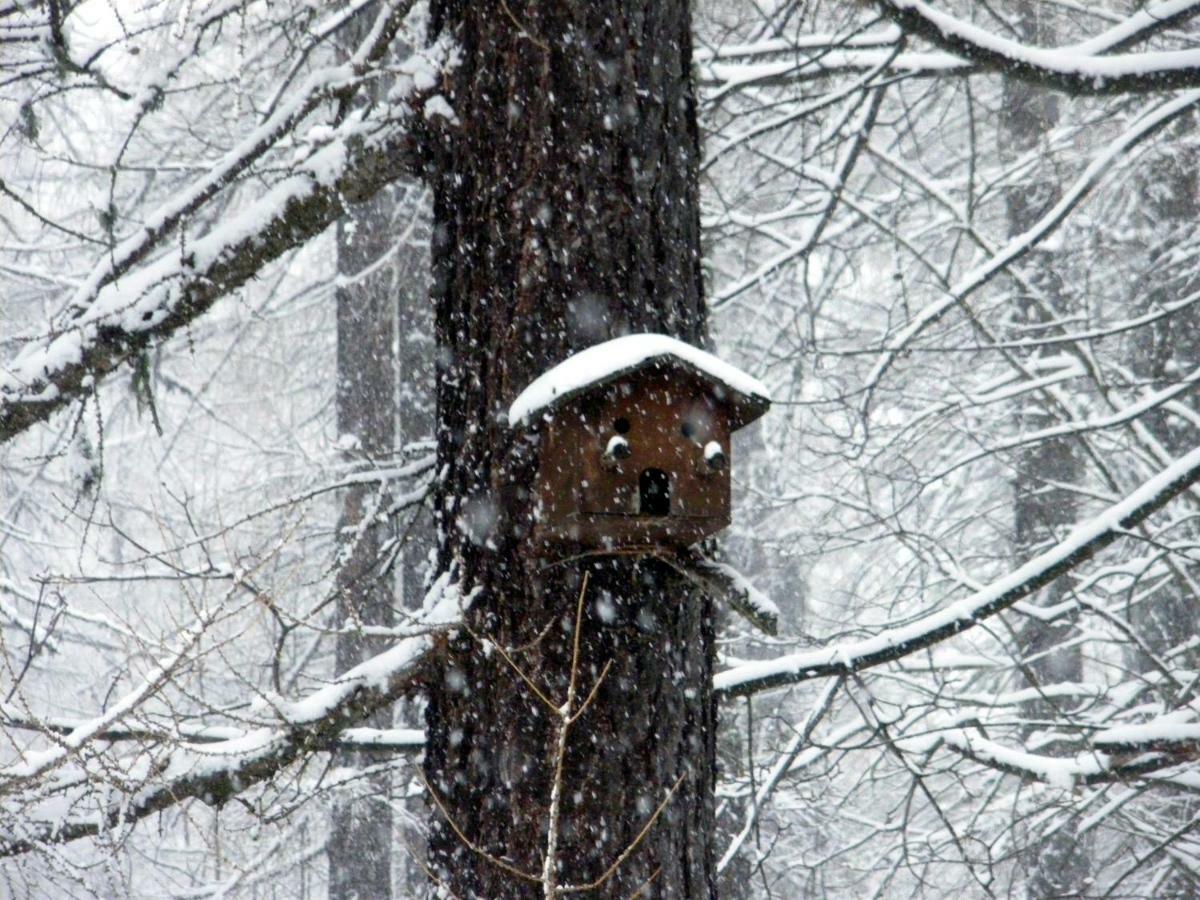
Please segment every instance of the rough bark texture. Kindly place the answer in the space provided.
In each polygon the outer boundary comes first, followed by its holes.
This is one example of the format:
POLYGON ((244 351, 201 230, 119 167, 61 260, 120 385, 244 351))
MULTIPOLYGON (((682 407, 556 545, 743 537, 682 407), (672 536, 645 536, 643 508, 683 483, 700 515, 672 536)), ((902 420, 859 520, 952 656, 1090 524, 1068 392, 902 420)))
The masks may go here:
POLYGON ((458 897, 544 896, 542 877, 554 767, 552 715, 519 670, 553 703, 562 703, 568 684, 576 604, 585 570, 590 573, 582 624, 581 699, 592 689, 606 663, 612 668, 567 738, 555 881, 575 885, 600 878, 667 802, 636 848, 592 896, 714 897, 712 851, 715 711, 710 684, 714 641, 711 603, 660 562, 625 557, 551 562, 528 553, 530 491, 538 447, 508 431, 504 414, 514 395, 538 374, 574 351, 628 331, 661 331, 700 344, 706 336, 699 255, 698 142, 691 77, 689 8, 684 0, 548 0, 529 2, 435 2, 435 28, 453 31, 464 51, 450 100, 464 127, 447 149, 435 185, 434 267, 439 349, 438 417, 440 565, 471 595, 470 629, 445 648, 440 679, 430 691, 426 772, 443 814, 434 813, 429 860, 434 874, 458 897), (507 648, 511 663, 484 641, 507 648))

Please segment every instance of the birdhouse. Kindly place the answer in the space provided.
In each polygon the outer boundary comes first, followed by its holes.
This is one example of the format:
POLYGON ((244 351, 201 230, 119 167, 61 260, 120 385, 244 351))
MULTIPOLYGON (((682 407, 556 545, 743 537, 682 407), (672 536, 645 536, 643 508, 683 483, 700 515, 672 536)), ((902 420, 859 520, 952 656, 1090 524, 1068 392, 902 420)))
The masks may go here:
POLYGON ((731 433, 765 414, 770 403, 762 383, 706 352, 665 335, 639 334, 611 340, 578 353, 536 379, 514 401, 509 412, 510 426, 527 430, 538 445, 539 457, 532 538, 543 552, 562 549, 684 548, 730 525, 731 433))

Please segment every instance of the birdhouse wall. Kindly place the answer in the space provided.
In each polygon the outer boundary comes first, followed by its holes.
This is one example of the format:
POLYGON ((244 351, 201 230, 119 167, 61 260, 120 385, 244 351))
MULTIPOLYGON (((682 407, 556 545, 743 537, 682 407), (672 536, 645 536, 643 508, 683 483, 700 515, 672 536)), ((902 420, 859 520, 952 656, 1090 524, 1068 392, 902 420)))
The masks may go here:
POLYGON ((726 528, 730 520, 730 430, 727 412, 704 381, 678 373, 638 374, 561 405, 541 426, 542 439, 537 490, 539 498, 534 535, 544 543, 570 542, 586 549, 652 545, 680 548, 726 528), (625 459, 605 458, 605 450, 617 436, 627 442, 629 454, 625 459), (714 442, 724 451, 724 467, 714 469, 705 457, 705 448, 714 442))

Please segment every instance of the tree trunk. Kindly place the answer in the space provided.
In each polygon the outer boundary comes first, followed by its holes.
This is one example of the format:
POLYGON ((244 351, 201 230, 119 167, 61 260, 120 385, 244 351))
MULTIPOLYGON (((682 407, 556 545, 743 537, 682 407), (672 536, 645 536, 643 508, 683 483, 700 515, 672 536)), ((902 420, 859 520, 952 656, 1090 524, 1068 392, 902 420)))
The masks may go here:
MULTIPOLYGON (((396 397, 394 389, 394 339, 396 298, 381 272, 360 276, 395 241, 381 222, 387 223, 387 190, 373 200, 353 209, 337 226, 338 269, 337 308, 337 426, 348 460, 382 461, 394 453, 396 440, 396 397)), ((353 795, 339 796, 334 802, 328 847, 330 896, 334 900, 362 900, 391 897, 392 815, 390 805, 390 778, 377 775, 353 795)), ((389 625, 394 622, 392 578, 381 566, 387 527, 375 517, 388 506, 377 484, 363 484, 346 489, 339 525, 340 564, 337 572, 335 626, 389 625)), ((350 630, 336 636, 335 671, 344 672, 387 645, 350 630)), ((360 753, 345 752, 338 761, 341 766, 358 767, 378 762, 360 753)), ((391 727, 391 709, 377 712, 366 725, 391 727)))
MULTIPOLYGON (((1074 493, 1058 486, 1079 483, 1079 468, 1070 437, 1039 441, 1018 452, 1014 480, 1014 549, 1017 563, 1023 563, 1065 534, 1076 522, 1077 506, 1074 493)), ((1090 869, 1088 850, 1078 839, 1072 826, 1059 827, 1049 838, 1035 841, 1027 859, 1027 895, 1032 898, 1076 896, 1086 885, 1090 869)), ((1002 156, 1011 159, 1032 151, 1059 120, 1057 95, 1009 77, 1004 83, 1000 141, 1002 156)), ((1072 621, 1045 622, 1029 619, 1020 630, 1022 658, 1030 660, 1026 672, 1037 685, 1083 681, 1083 659, 1079 646, 1061 647, 1077 631, 1072 621)), ((1042 326, 1041 336, 1052 333, 1053 323, 1064 314, 1065 293, 1053 251, 1038 250, 1029 254, 1024 273, 1043 299, 1020 298, 1015 306, 1018 327, 1042 326)), ((1034 179, 1010 190, 1006 198, 1009 236, 1025 232, 1060 198, 1061 188, 1048 167, 1038 170, 1034 179)), ((1058 418, 1050 398, 1032 395, 1022 398, 1017 425, 1025 433, 1056 425, 1058 418)), ((1031 3, 1020 3, 1015 24, 1022 40, 1039 45, 1053 44, 1053 34, 1031 3)), ((1051 701, 1035 701, 1025 705, 1024 715, 1033 722, 1062 718, 1051 701)), ((1048 606, 1061 602, 1068 583, 1063 578, 1041 591, 1036 602, 1048 606)), ((1033 724, 1030 734, 1040 729, 1033 724)))
POLYGON ((700 344, 706 336, 699 253, 698 140, 692 84, 689 9, 685 0, 546 0, 526 3, 443 0, 434 4, 434 28, 453 32, 463 49, 450 100, 462 126, 436 167, 433 248, 438 341, 439 571, 448 572, 471 601, 465 630, 448 643, 429 693, 425 768, 437 804, 429 840, 432 873, 458 897, 556 896, 559 887, 605 879, 593 896, 713 897, 714 704, 710 687, 715 641, 711 604, 660 562, 627 556, 553 561, 532 556, 526 544, 538 447, 507 429, 506 406, 534 377, 572 352, 625 332, 660 331, 700 344), (576 611, 586 572, 576 709, 610 665, 592 702, 562 741, 563 768, 555 790, 559 720, 530 684, 555 706, 567 697, 576 611))
MULTIPOLYGON (((1200 278, 1194 260, 1198 243, 1197 220, 1200 215, 1200 155, 1195 146, 1196 119, 1191 115, 1174 126, 1171 145, 1160 150, 1151 161, 1140 185, 1139 225, 1146 237, 1145 259, 1130 315, 1144 315, 1178 302, 1200 290, 1200 278)), ((1132 618, 1150 650, 1161 657, 1174 651, 1176 665, 1194 664, 1199 656, 1194 650, 1180 654, 1179 647, 1197 634, 1197 605, 1194 587, 1200 573, 1179 554, 1172 561, 1177 577, 1147 600, 1133 607, 1132 618)), ((1147 392, 1169 389, 1200 363, 1200 309, 1193 305, 1136 332, 1132 363, 1147 392)), ((1146 428, 1168 457, 1178 457, 1200 443, 1200 427, 1169 410, 1159 406, 1144 415, 1146 428)), ((1139 652, 1132 653, 1135 668, 1143 672, 1151 665, 1139 652)))

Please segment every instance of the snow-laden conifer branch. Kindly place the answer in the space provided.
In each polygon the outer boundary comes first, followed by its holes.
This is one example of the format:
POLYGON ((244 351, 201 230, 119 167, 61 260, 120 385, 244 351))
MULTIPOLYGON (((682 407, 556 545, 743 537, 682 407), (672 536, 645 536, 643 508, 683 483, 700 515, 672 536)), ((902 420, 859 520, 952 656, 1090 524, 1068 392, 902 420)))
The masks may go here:
POLYGON ((1075 45, 1052 48, 1033 47, 996 34, 944 12, 921 0, 874 0, 882 13, 910 34, 921 37, 941 49, 986 70, 1029 81, 1076 95, 1112 95, 1200 87, 1200 48, 1122 54, 1114 52, 1195 15, 1200 9, 1198 0, 1170 0, 1140 12, 1095 38, 1075 45))
POLYGON ((743 664, 718 674, 714 679, 715 693, 726 697, 747 695, 815 678, 849 674, 899 659, 959 634, 1030 595, 1087 560, 1200 480, 1200 448, 1196 448, 1171 464, 1119 502, 1075 528, 1063 541, 1032 559, 1008 575, 941 609, 904 626, 883 630, 869 638, 764 661, 743 664))

